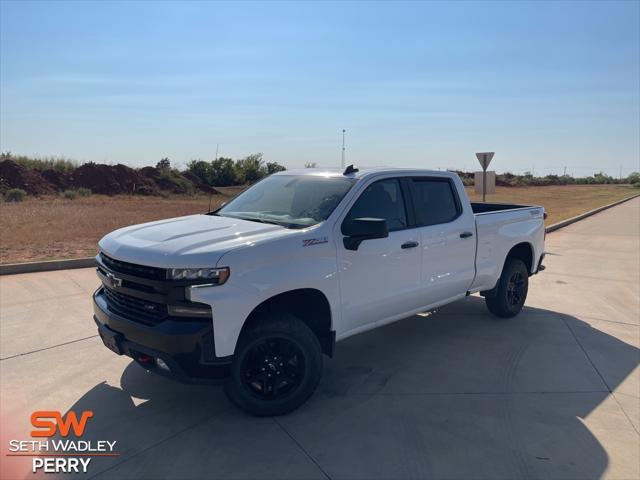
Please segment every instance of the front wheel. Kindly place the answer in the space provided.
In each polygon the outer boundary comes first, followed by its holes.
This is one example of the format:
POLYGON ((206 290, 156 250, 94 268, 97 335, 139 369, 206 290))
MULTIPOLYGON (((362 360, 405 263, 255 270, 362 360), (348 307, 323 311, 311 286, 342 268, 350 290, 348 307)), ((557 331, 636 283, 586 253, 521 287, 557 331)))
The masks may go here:
POLYGON ((226 394, 234 404, 247 413, 258 416, 272 416, 285 414, 299 407, 310 397, 317 387, 322 371, 322 354, 320 345, 316 336, 306 324, 294 316, 283 314, 265 319, 241 335, 231 368, 231 377, 226 386, 226 394))
POLYGON ((527 268, 523 261, 519 259, 512 258, 507 260, 500 278, 495 288, 485 296, 485 301, 489 311, 498 316, 506 318, 515 316, 522 310, 528 293, 528 279, 529 277, 527 268))

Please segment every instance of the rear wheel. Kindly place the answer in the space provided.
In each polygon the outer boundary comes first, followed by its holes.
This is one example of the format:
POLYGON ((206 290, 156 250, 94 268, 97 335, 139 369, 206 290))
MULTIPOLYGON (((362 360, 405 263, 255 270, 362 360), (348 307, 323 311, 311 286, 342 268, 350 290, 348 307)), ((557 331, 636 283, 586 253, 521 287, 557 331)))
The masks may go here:
POLYGON ((282 314, 265 319, 241 335, 231 369, 231 378, 226 387, 226 392, 230 400, 237 406, 249 414, 260 416, 270 416, 288 413, 303 404, 314 392, 320 379, 322 370, 322 352, 317 337, 305 323, 293 316, 282 314))
POLYGON ((506 318, 515 316, 521 311, 524 305, 528 291, 528 281, 529 277, 527 268, 523 261, 515 258, 512 258, 507 260, 500 278, 496 287, 486 295, 485 300, 488 309, 495 315, 506 318))

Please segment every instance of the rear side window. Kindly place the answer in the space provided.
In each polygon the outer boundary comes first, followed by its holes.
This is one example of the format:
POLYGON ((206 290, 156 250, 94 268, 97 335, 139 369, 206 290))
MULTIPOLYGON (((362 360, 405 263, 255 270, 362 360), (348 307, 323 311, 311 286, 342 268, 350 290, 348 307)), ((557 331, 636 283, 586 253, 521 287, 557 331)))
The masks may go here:
POLYGON ((345 221, 348 222, 356 218, 382 218, 386 220, 388 230, 391 231, 407 228, 407 220, 404 200, 398 179, 386 179, 375 182, 368 186, 356 201, 352 207, 345 221))
POLYGON ((416 215, 416 221, 418 226, 427 226, 451 222, 458 217, 461 211, 457 197, 449 180, 436 178, 412 178, 412 192, 416 215))

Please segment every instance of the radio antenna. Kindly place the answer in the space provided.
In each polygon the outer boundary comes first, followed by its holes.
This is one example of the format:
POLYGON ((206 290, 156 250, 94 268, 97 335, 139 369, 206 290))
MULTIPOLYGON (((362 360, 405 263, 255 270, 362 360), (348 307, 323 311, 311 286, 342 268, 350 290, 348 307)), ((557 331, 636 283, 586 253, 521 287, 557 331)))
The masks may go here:
POLYGON ((351 174, 356 173, 360 170, 356 168, 355 169, 353 164, 352 164, 348 166, 347 166, 343 173, 343 175, 347 175, 351 174))

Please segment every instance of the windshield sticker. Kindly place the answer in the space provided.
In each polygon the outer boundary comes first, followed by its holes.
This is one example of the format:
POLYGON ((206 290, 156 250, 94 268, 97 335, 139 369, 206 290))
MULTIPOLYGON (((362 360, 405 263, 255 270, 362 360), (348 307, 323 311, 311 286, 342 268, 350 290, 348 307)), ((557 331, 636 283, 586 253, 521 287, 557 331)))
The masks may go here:
POLYGON ((328 243, 328 237, 324 237, 307 239, 303 239, 303 247, 306 247, 321 244, 328 243))

